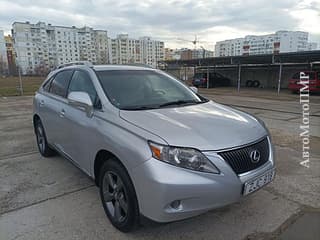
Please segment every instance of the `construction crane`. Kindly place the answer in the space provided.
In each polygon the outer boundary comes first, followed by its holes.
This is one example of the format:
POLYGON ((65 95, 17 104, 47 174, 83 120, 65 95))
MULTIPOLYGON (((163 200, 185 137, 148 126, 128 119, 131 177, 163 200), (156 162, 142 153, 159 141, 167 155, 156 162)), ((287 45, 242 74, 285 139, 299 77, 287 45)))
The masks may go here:
POLYGON ((177 40, 191 43, 194 45, 194 49, 196 49, 198 43, 208 43, 204 41, 199 41, 197 37, 197 35, 195 35, 195 39, 194 40, 190 40, 179 38, 177 38, 177 40))

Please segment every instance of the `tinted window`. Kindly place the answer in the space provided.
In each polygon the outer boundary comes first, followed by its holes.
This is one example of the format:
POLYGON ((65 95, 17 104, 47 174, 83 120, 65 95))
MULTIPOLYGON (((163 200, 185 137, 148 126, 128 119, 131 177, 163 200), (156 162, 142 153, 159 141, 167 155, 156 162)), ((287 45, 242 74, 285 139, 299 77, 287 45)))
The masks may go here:
POLYGON ((194 78, 205 78, 206 76, 206 74, 204 73, 196 73, 194 76, 194 78))
POLYGON ((68 93, 72 92, 73 91, 80 91, 88 93, 89 97, 90 96, 92 103, 94 103, 95 104, 97 100, 97 94, 91 79, 89 75, 86 73, 82 71, 78 71, 76 70, 73 75, 69 86, 68 93))
POLYGON ((59 96, 66 97, 67 90, 73 70, 67 70, 57 73, 51 84, 50 91, 52 93, 59 96))
POLYGON ((317 79, 320 80, 320 72, 318 72, 317 75, 317 79))

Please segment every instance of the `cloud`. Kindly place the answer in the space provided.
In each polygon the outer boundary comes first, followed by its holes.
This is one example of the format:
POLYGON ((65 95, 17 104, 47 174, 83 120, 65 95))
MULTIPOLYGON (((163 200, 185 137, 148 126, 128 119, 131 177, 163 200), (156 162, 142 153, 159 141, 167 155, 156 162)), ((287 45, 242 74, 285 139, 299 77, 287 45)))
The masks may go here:
POLYGON ((320 21, 320 2, 309 0, 239 0, 232 1, 220 0, 197 1, 187 0, 146 0, 142 1, 128 0, 80 0, 76 1, 70 0, 41 1, 35 0, 26 1, 22 0, 0 0, 0 27, 9 32, 14 21, 26 21, 35 22, 42 21, 56 25, 76 26, 80 27, 84 25, 99 29, 106 29, 112 37, 120 33, 129 33, 131 37, 136 37, 148 35, 165 41, 171 47, 192 45, 182 41, 177 41, 178 37, 193 40, 195 35, 207 43, 202 44, 212 49, 215 42, 229 38, 242 37, 248 34, 265 34, 274 32, 278 30, 298 30, 309 31, 312 40, 320 43, 320 29, 318 25, 320 21))

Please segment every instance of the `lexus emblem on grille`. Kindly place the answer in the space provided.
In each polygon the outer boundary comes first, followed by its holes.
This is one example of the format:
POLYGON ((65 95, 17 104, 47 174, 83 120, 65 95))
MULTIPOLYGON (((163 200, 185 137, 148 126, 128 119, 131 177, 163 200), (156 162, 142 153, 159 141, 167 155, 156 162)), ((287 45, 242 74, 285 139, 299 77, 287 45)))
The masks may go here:
POLYGON ((260 152, 257 150, 252 150, 250 153, 250 158, 252 163, 258 163, 260 160, 260 152))

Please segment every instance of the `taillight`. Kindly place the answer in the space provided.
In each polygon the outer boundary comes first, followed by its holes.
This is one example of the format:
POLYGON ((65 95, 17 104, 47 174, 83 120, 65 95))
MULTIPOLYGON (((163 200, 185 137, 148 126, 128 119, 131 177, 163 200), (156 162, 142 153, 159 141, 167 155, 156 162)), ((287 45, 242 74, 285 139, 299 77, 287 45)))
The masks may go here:
POLYGON ((207 81, 207 79, 206 78, 202 78, 201 81, 202 83, 206 83, 207 81))

